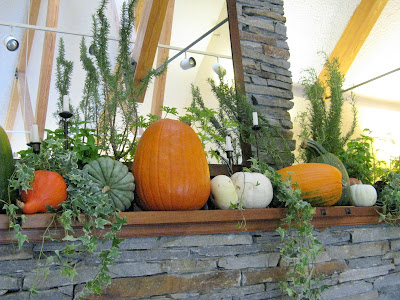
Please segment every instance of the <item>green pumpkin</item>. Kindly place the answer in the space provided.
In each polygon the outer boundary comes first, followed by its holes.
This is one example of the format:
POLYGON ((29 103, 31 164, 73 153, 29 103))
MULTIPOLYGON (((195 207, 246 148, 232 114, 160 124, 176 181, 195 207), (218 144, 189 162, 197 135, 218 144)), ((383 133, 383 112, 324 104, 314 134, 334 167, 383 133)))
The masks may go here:
POLYGON ((347 171, 345 167, 341 161, 337 156, 333 154, 328 152, 322 145, 317 142, 313 140, 305 140, 301 146, 303 148, 313 153, 318 156, 311 159, 310 162, 317 163, 324 163, 335 167, 341 172, 342 176, 342 180, 343 188, 341 197, 339 201, 334 206, 343 206, 350 205, 351 201, 350 183, 349 178, 347 171))
MULTIPOLYGON (((14 169, 14 163, 11 146, 7 135, 3 128, 0 125, 0 199, 4 201, 8 202, 9 198, 8 195, 8 188, 9 180, 13 173, 14 169)), ((0 208, 4 207, 0 203, 0 208)), ((10 197, 13 198, 13 193, 10 197)))
POLYGON ((124 211, 130 207, 134 199, 134 193, 135 187, 133 174, 129 171, 127 166, 120 162, 109 157, 100 157, 84 166, 84 170, 87 170, 89 176, 99 187, 103 194, 107 194, 113 202, 117 210, 124 211))

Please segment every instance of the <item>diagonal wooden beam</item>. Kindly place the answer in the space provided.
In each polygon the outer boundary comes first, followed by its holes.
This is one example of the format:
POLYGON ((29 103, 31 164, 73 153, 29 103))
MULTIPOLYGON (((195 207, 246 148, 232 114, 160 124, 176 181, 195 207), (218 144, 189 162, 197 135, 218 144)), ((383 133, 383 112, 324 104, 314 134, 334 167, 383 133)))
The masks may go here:
MULTIPOLYGON (((41 64, 41 69, 39 79, 39 84, 37 96, 36 105, 35 119, 39 129, 39 134, 41 138, 43 138, 46 119, 50 86, 54 56, 55 51, 56 37, 56 32, 46 32, 44 37, 42 57, 41 64)), ((46 24, 47 27, 57 27, 58 21, 60 0, 53 0, 48 2, 46 24)))
POLYGON ((135 9, 135 19, 134 24, 136 32, 138 31, 140 21, 142 17, 143 12, 144 4, 146 0, 139 0, 136 2, 135 9))
MULTIPOLYGON (((24 128, 26 132, 31 130, 32 125, 34 122, 34 117, 31 102, 29 90, 25 84, 21 84, 25 82, 25 78, 26 74, 20 72, 19 75, 19 79, 17 83, 18 87, 18 91, 19 95, 21 95, 25 101, 20 100, 20 105, 22 114, 24 118, 24 128)), ((27 132, 26 135, 26 141, 30 143, 30 136, 27 132)))
MULTIPOLYGON (((132 55, 132 57, 137 63, 133 81, 137 84, 145 77, 147 73, 152 67, 161 33, 162 28, 168 5, 169 0, 149 0, 145 2, 142 16, 140 22, 139 29, 132 55)), ((143 103, 144 95, 139 101, 143 103)))
MULTIPOLYGON (((18 105, 20 102, 22 106, 22 103, 24 97, 24 93, 21 93, 21 82, 23 82, 20 76, 15 76, 8 108, 5 125, 5 130, 12 130, 14 127, 18 105)), ((19 54, 19 58, 16 69, 18 73, 25 73, 26 69, 27 62, 29 61, 32 44, 34 36, 34 30, 25 30, 23 39, 21 45, 21 49, 19 54)), ((30 4, 29 17, 29 25, 36 25, 39 12, 40 8, 41 0, 31 0, 30 4)), ((8 133, 9 139, 11 139, 12 133, 8 133)), ((25 101, 29 101, 29 97, 25 97, 25 101)), ((31 102, 27 105, 31 106, 31 102)), ((28 90, 26 92, 30 93, 28 90)))
MULTIPOLYGON (((368 36, 382 12, 388 1, 389 0, 362 0, 354 12, 343 33, 329 57, 329 61, 335 58, 338 58, 340 65, 340 70, 343 75, 345 75, 356 57, 358 53, 368 36)), ((325 67, 319 75, 319 80, 323 82, 327 71, 325 67)))
POLYGON ((112 14, 112 22, 115 27, 119 33, 120 27, 119 13, 117 9, 116 0, 112 0, 110 3, 112 14))
MULTIPOLYGON (((154 79, 153 95, 151 111, 152 114, 157 115, 161 117, 162 112, 160 107, 163 105, 164 101, 165 88, 167 76, 167 72, 158 77, 154 79)), ((159 42, 164 45, 168 45, 170 44, 172 28, 174 9, 175 0, 169 0, 167 11, 164 21, 159 42)), ((165 62, 169 55, 169 49, 159 48, 158 51, 156 65, 159 66, 165 62)))
MULTIPOLYGON (((18 86, 19 81, 15 78, 14 78, 11 95, 7 113, 4 128, 6 130, 13 130, 17 113, 20 96, 18 86)), ((11 139, 13 133, 9 132, 7 134, 9 139, 11 139)))
MULTIPOLYGON (((21 50, 18 65, 18 71, 21 72, 25 72, 26 70, 26 64, 29 60, 32 47, 33 40, 35 32, 35 30, 30 30, 26 29, 24 33, 24 36, 23 43, 25 43, 25 47, 22 47, 21 50)), ((30 4, 29 19, 29 24, 32 25, 36 25, 40 8, 41 2, 41 0, 31 0, 30 4)))
POLYGON ((236 0, 227 0, 227 9, 229 21, 229 26, 231 46, 233 66, 234 71, 235 83, 235 87, 238 93, 245 93, 244 74, 242 59, 241 47, 240 36, 240 32, 238 22, 238 14, 236 6, 236 0))

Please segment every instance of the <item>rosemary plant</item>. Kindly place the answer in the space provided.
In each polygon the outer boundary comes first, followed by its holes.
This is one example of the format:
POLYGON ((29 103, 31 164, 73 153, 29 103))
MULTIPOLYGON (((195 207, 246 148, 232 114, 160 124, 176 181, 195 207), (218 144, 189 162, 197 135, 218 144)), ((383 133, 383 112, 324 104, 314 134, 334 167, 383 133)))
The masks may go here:
MULTIPOLYGON (((299 115, 301 130, 300 138, 305 139, 312 139, 320 143, 329 152, 338 156, 354 132, 357 125, 357 109, 354 94, 351 95, 349 102, 352 109, 352 119, 350 127, 346 133, 342 132, 343 105, 347 99, 344 98, 342 90, 344 80, 344 76, 340 72, 340 65, 337 59, 330 61, 327 59, 325 65, 327 72, 325 82, 320 81, 314 69, 307 69, 302 79, 302 84, 304 88, 306 99, 309 103, 308 110, 299 115), (330 100, 329 103, 325 97, 330 94, 330 100)), ((307 157, 307 160, 311 157, 307 157)))
MULTIPOLYGON (((285 140, 283 131, 269 122, 252 103, 248 101, 246 95, 237 92, 234 85, 229 85, 224 78, 225 74, 223 72, 219 74, 219 84, 212 79, 207 79, 212 91, 218 101, 219 106, 217 111, 208 109, 205 105, 198 87, 192 85, 192 102, 190 108, 187 109, 189 113, 188 118, 196 126, 203 141, 208 142, 213 142, 217 151, 222 152, 225 150, 225 137, 230 136, 232 140, 232 144, 234 151, 234 163, 239 163, 243 156, 244 148, 253 145, 254 154, 258 148, 260 154, 258 158, 262 160, 267 160, 272 165, 277 168, 290 165, 293 161, 289 145, 285 140), (256 131, 252 130, 252 113, 258 110, 260 130, 256 131)), ((248 164, 245 160, 242 164, 248 164)))
MULTIPOLYGON (((69 94, 69 90, 71 81, 71 76, 73 69, 73 62, 66 59, 65 56, 65 46, 63 38, 60 38, 59 42, 58 53, 56 60, 56 81, 55 85, 58 92, 59 96, 57 103, 57 109, 54 113, 54 117, 59 120, 59 113, 62 112, 63 104, 63 96, 69 94)), ((73 119, 78 121, 79 117, 74 111, 73 106, 69 102, 69 111, 74 114, 73 119)))
POLYGON ((92 46, 94 50, 94 60, 88 56, 84 39, 81 43, 81 60, 87 73, 84 90, 84 96, 80 105, 81 110, 84 116, 84 121, 90 122, 92 128, 96 128, 97 132, 100 137, 99 143, 104 151, 119 160, 132 154, 136 141, 138 130, 138 111, 137 102, 147 87, 152 77, 161 73, 154 70, 149 71, 147 76, 138 83, 133 82, 134 72, 131 62, 131 45, 130 41, 134 20, 133 10, 136 0, 127 1, 123 3, 120 30, 120 36, 118 52, 114 70, 108 54, 108 36, 110 29, 110 25, 105 15, 107 0, 102 0, 99 8, 93 18, 93 39, 92 46))

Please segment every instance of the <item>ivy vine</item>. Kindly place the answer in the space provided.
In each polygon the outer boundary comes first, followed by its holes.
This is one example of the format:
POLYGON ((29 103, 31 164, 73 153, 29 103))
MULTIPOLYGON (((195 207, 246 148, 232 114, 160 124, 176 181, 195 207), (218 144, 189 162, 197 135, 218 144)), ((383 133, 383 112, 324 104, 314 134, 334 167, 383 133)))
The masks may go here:
MULTIPOLYGON (((51 256, 47 257, 45 266, 56 262, 62 270, 62 275, 69 277, 71 282, 77 274, 77 254, 86 252, 93 253, 100 243, 110 241, 111 247, 107 250, 101 250, 99 255, 100 261, 100 268, 95 278, 87 282, 83 295, 90 293, 101 293, 102 285, 110 284, 111 278, 109 267, 119 255, 119 246, 123 239, 118 238, 117 233, 121 231, 122 226, 127 223, 125 218, 119 216, 113 204, 90 179, 85 171, 79 168, 76 153, 72 151, 64 150, 62 139, 50 137, 42 141, 42 146, 39 154, 33 154, 31 149, 21 152, 21 160, 17 162, 14 173, 10 180, 9 186, 10 190, 26 191, 31 188, 35 170, 47 170, 56 172, 63 176, 67 184, 68 199, 62 203, 59 212, 48 206, 48 211, 54 213, 53 222, 60 222, 64 230, 64 236, 60 239, 56 238, 50 230, 46 230, 42 240, 56 240, 65 242, 64 248, 56 253, 55 257, 51 256), (82 233, 75 232, 72 224, 79 221, 83 226, 82 233), (103 232, 101 239, 95 233, 99 230, 103 232)), ((5 207, 10 221, 10 225, 18 241, 19 247, 29 239, 21 233, 21 225, 26 218, 17 214, 17 206, 9 202, 5 207)), ((48 267, 41 269, 42 276, 46 276, 48 267)), ((37 293, 36 287, 31 287, 31 293, 37 293)), ((40 252, 40 258, 46 254, 40 252)))

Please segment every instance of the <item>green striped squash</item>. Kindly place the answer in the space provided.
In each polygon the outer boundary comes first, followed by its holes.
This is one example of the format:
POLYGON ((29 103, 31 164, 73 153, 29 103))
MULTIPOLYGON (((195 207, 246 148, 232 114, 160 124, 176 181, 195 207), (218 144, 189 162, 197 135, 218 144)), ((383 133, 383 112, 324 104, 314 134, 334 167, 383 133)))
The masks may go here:
MULTIPOLYGON (((13 173, 14 169, 14 163, 11 146, 7 135, 3 128, 0 125, 0 199, 8 202, 8 188, 9 180, 13 173)), ((0 204, 0 208, 2 208, 3 204, 0 204)))
POLYGON ((92 180, 98 186, 102 193, 107 195, 113 202, 115 207, 118 211, 126 211, 130 206, 134 199, 134 193, 135 187, 133 174, 129 170, 127 166, 120 162, 109 157, 101 157, 90 162, 84 166, 84 170, 87 170, 89 176, 92 180))

